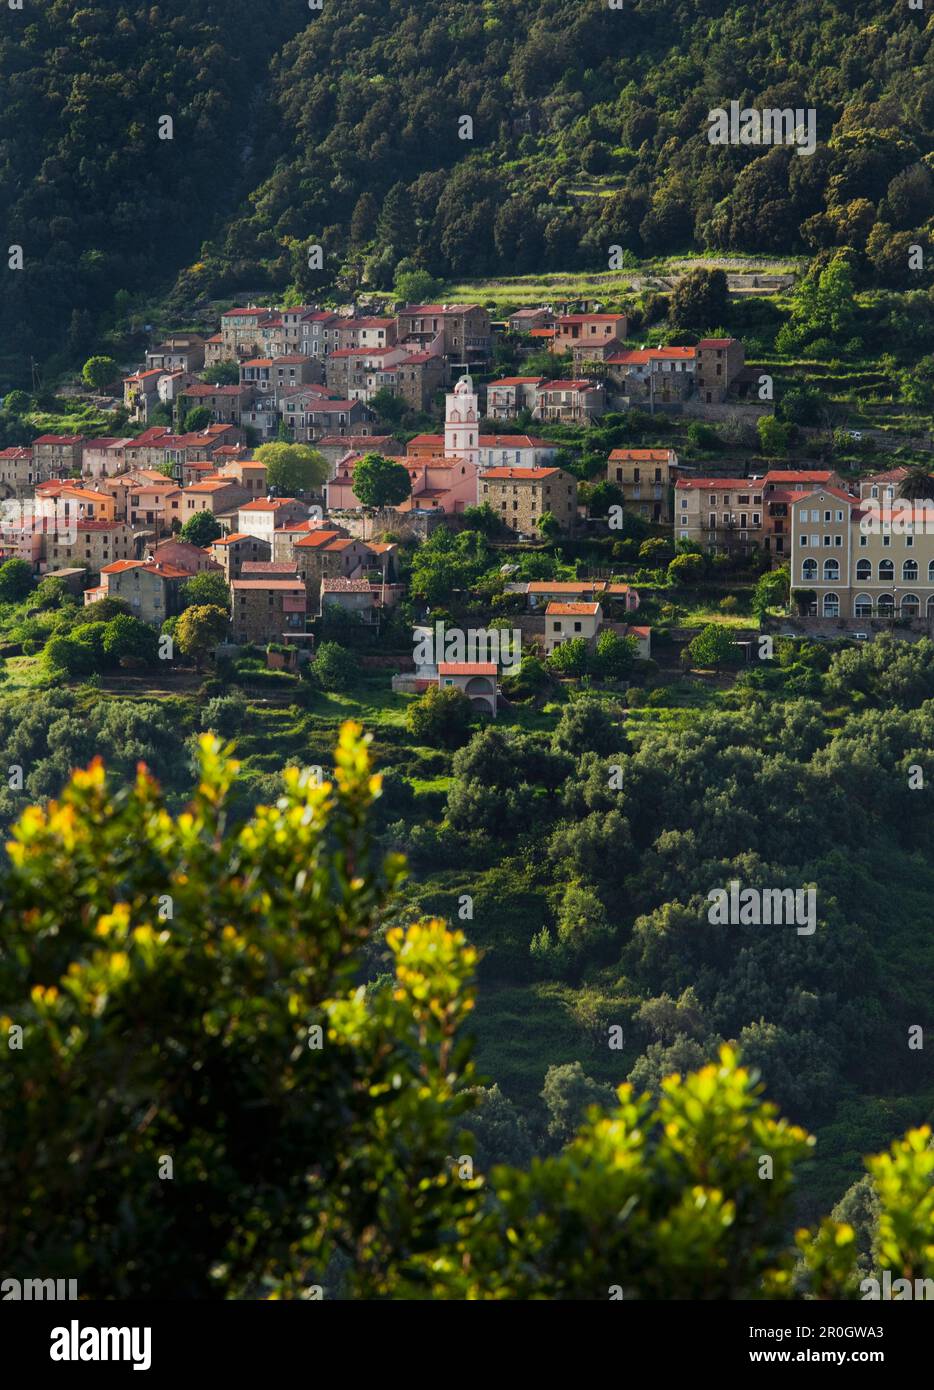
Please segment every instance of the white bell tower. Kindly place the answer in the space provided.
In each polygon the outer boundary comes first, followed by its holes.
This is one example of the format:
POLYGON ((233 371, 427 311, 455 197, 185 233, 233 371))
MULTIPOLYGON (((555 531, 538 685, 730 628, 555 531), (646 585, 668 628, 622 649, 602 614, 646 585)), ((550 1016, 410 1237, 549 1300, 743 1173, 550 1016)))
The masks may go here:
POLYGON ((478 399, 471 377, 465 374, 457 382, 452 393, 446 394, 446 410, 444 451, 445 457, 459 457, 479 467, 480 461, 478 399))

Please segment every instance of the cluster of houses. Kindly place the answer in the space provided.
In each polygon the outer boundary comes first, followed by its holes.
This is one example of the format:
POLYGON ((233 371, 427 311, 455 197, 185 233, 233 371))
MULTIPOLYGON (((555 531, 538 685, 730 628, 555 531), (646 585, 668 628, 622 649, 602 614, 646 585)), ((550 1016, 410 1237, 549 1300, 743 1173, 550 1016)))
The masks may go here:
MULTIPOLYGON (((216 570, 229 584, 231 631, 234 642, 307 644, 309 620, 336 606, 373 625, 401 596, 396 545, 365 538, 378 529, 354 490, 356 468, 368 452, 392 458, 409 473, 410 495, 391 510, 396 523, 410 513, 429 525, 483 504, 519 539, 538 539, 544 517, 566 531, 578 520, 578 480, 558 463, 559 445, 533 433, 480 433, 481 420, 592 423, 610 408, 644 401, 723 400, 744 373, 743 345, 734 339, 704 339, 694 347, 626 349, 626 314, 523 309, 499 325, 477 304, 407 305, 396 313, 328 311, 315 306, 233 308, 222 315, 216 335, 175 332, 147 352, 144 364, 123 381, 124 403, 138 433, 121 438, 44 434, 28 447, 0 450, 0 559, 21 558, 38 574, 58 573, 90 603, 108 595, 120 598, 141 618, 157 625, 182 610, 185 584, 194 574, 216 570), (295 497, 274 496, 254 448, 275 437, 311 444, 326 458, 329 476, 319 492, 295 497), (529 352, 570 356, 573 372, 566 377, 516 376, 475 385, 488 371, 497 329, 526 338, 529 352), (444 391, 444 428, 400 442, 382 426, 379 408, 387 393, 417 412, 432 408, 444 391), (203 512, 211 513, 221 534, 206 547, 180 539, 182 527, 203 512), (221 363, 236 366, 237 383, 205 380, 221 363), (183 424, 197 406, 206 410, 196 430, 183 424)), ((527 615, 543 652, 575 636, 593 643, 623 599, 624 617, 639 601, 592 583, 548 592, 526 585, 527 615)), ((642 519, 691 529, 679 506, 682 474, 673 450, 614 450, 607 472, 642 519)), ((649 630, 616 623, 648 654, 649 630)))
POLYGON ((462 374, 478 373, 489 367, 495 331, 510 331, 528 341, 528 351, 571 356, 573 375, 557 380, 532 375, 503 378, 487 384, 484 414, 492 420, 512 420, 525 411, 537 421, 588 424, 608 411, 636 405, 671 406, 693 397, 707 406, 722 403, 744 378, 744 346, 736 339, 703 339, 694 347, 625 348, 628 325, 625 313, 557 313, 545 308, 520 310, 503 324, 492 324, 487 310, 476 304, 408 305, 394 315, 335 312, 308 305, 289 308, 237 307, 223 313, 217 334, 175 333, 146 353, 145 365, 123 380, 124 403, 134 422, 149 423, 157 410, 169 411, 176 426, 196 407, 207 409, 212 423, 240 426, 262 440, 277 436, 284 427, 295 441, 316 442, 327 436, 370 433, 378 422, 374 407, 386 392, 414 411, 429 411, 438 394, 462 374), (204 380, 206 370, 222 363, 236 364, 239 381, 218 385, 204 380))
POLYGON ((776 564, 789 564, 792 596, 808 630, 856 625, 867 634, 896 620, 928 632, 934 622, 934 501, 903 499, 899 492, 910 471, 903 466, 865 477, 855 484, 829 469, 773 469, 756 478, 678 476, 677 459, 661 465, 671 480, 673 537, 700 544, 705 550, 747 556, 759 548, 776 564))
POLYGON ((401 519, 409 511, 440 519, 486 502, 517 537, 537 537, 540 518, 550 513, 562 528, 571 528, 577 515, 577 480, 554 463, 557 447, 540 437, 481 434, 477 391, 467 375, 448 393, 443 434, 415 436, 406 447, 390 435, 326 435, 316 444, 328 462, 330 477, 319 492, 296 498, 272 495, 265 464, 254 456, 238 425, 218 422, 187 434, 156 424, 130 439, 44 434, 29 447, 0 450, 0 559, 24 559, 36 575, 58 573, 90 603, 109 595, 124 600, 139 618, 157 625, 182 610, 184 583, 204 570, 222 572, 231 592, 231 631, 234 642, 308 644, 308 621, 333 606, 354 614, 359 621, 375 624, 401 597, 395 544, 365 539, 368 520, 354 491, 354 471, 367 451, 394 458, 409 474, 411 494, 392 514, 401 519), (212 515, 220 535, 208 546, 193 545, 178 535, 201 512, 212 515))
POLYGON ((280 309, 249 306, 231 309, 222 315, 219 333, 207 338, 197 334, 173 334, 146 354, 145 366, 124 380, 124 402, 133 419, 147 424, 158 407, 170 410, 176 423, 197 407, 207 408, 212 422, 238 425, 268 440, 284 426, 298 442, 316 442, 325 436, 370 432, 377 418, 369 403, 385 390, 416 411, 428 410, 438 392, 459 374, 485 364, 490 357, 492 340, 489 313, 476 304, 409 305, 393 316, 335 313, 311 305, 280 309), (236 363, 240 380, 235 384, 217 385, 204 381, 205 370, 221 363, 236 363))

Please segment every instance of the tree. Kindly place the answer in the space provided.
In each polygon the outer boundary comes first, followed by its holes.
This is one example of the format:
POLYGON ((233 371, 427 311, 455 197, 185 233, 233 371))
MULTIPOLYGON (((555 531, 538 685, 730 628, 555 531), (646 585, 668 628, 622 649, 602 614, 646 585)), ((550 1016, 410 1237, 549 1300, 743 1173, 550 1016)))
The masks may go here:
POLYGON ((313 665, 313 672, 324 690, 340 692, 351 688, 358 674, 358 662, 350 651, 333 641, 325 641, 319 646, 313 665))
POLYGON ((600 674, 609 679, 619 679, 630 672, 638 655, 638 643, 634 637, 622 637, 611 629, 606 629, 598 635, 595 651, 595 664, 600 674))
POLYGON ((151 664, 158 659, 158 634, 152 626, 130 615, 119 615, 104 626, 103 639, 103 653, 110 663, 117 663, 128 657, 151 664))
POLYGON ((81 642, 73 635, 54 635, 47 643, 43 652, 43 661, 49 677, 54 680, 70 679, 89 674, 98 668, 95 653, 89 644, 81 642))
POLYGON ((0 603, 14 603, 22 601, 32 590, 34 579, 31 566, 24 560, 13 558, 0 565, 0 603))
POLYGON ((411 481, 408 471, 403 464, 371 451, 358 461, 353 470, 353 489, 360 502, 367 507, 379 508, 396 506, 411 495, 411 481))
POLYGON ((235 361, 220 361, 206 368, 201 374, 205 383, 219 385, 239 385, 240 371, 239 363, 235 361))
POLYGON ((560 534, 562 529, 559 521, 551 511, 545 511, 538 519, 537 526, 543 538, 551 540, 560 534))
POLYGON ((12 415, 21 416, 31 409, 32 400, 28 393, 22 390, 12 390, 4 397, 2 402, 4 411, 12 415))
POLYGON ((585 752, 609 754, 625 748, 627 741, 622 726, 622 710, 597 700, 582 698, 566 706, 555 728, 552 740, 555 749, 578 756, 585 752))
POLYGON ((439 291, 439 284, 429 272, 417 269, 397 273, 393 294, 396 299, 404 304, 421 304, 433 302, 439 291))
POLYGON ((255 458, 266 465, 268 486, 283 496, 296 496, 319 489, 328 478, 328 464, 320 452, 308 445, 278 442, 261 445, 255 452, 255 458))
POLYGON ((370 408, 374 411, 378 419, 393 425, 399 424, 402 420, 408 409, 405 399, 388 387, 383 387, 372 395, 369 401, 370 408))
POLYGON ((445 1160, 457 1116, 472 1104, 473 1069, 453 1042, 471 1004, 466 986, 476 958, 461 934, 429 920, 388 936, 392 975, 364 996, 356 990, 362 950, 402 866, 375 851, 367 820, 378 790, 358 728, 341 734, 333 782, 324 788, 296 768, 285 773, 282 797, 240 830, 226 812, 237 768, 215 736, 201 737, 199 787, 183 818, 176 821, 145 771, 125 795, 113 796, 100 763, 73 778, 60 810, 37 811, 33 830, 19 829, 3 918, 0 997, 24 1029, 23 1067, 3 1068, 0 1093, 5 1129, 0 1165, 6 1270, 75 1277, 87 1296, 214 1297, 270 1284, 292 1297, 323 1277, 337 1246, 360 1259, 359 1295, 385 1293, 392 1261, 474 1205, 473 1183, 453 1192, 445 1160), (159 1199, 162 1154, 175 1163, 171 1202, 159 1199), (310 1242, 300 1233, 310 1212, 317 1211, 310 1242), (388 1065, 394 1085, 380 1084, 388 1065))
POLYGON ((923 464, 912 466, 898 487, 898 497, 907 500, 934 500, 934 479, 923 464))
POLYGON ((639 560, 648 565, 661 563, 665 557, 671 555, 672 544, 668 539, 660 538, 650 538, 641 543, 638 554, 639 560))
POLYGON ((204 571, 195 575, 185 583, 182 592, 182 597, 185 607, 197 605, 207 605, 221 607, 229 611, 230 603, 230 590, 223 573, 219 571, 204 571))
POLYGON ((379 209, 373 194, 366 188, 361 194, 357 201, 352 214, 350 226, 350 245, 355 248, 361 248, 368 244, 375 233, 379 209))
POLYGON ((728 321, 730 305, 727 277, 723 270, 698 268, 679 279, 671 295, 670 316, 672 323, 680 328, 693 329, 699 332, 708 331, 728 321))
POLYGON ((180 652, 195 661, 196 667, 200 670, 204 657, 216 647, 227 635, 229 616, 226 609, 215 605, 187 607, 179 617, 174 632, 174 641, 180 652))
POLYGON ((773 415, 764 415, 757 420, 757 431, 761 448, 768 457, 778 457, 787 453, 791 436, 792 426, 779 420, 773 415))
POLYGON ((464 692, 454 687, 440 688, 431 686, 422 697, 410 704, 406 712, 406 726, 418 743, 456 749, 466 743, 469 738, 474 715, 470 700, 464 692))
POLYGON ((570 638, 556 645, 547 658, 548 669, 570 677, 579 677, 585 674, 590 663, 590 651, 586 640, 582 638, 570 638))
POLYGON ((612 1087, 596 1081, 585 1073, 579 1061, 548 1067, 541 1096, 549 1115, 548 1134, 561 1144, 569 1140, 582 1122, 587 1108, 597 1105, 605 1107, 612 1103, 613 1093, 612 1087))
POLYGON ((215 540, 223 534, 223 529, 211 512, 204 510, 193 514, 184 524, 181 529, 179 535, 181 539, 200 548, 206 548, 215 540))
POLYGON ((761 619, 770 608, 787 604, 789 596, 790 573, 787 565, 778 569, 766 571, 762 574, 757 582, 753 593, 752 606, 754 614, 761 619))
POLYGON ((84 364, 82 371, 82 379, 89 388, 100 393, 119 376, 119 368, 117 362, 110 356, 91 356, 84 364))
POLYGON ((676 584, 689 584, 698 582, 703 576, 705 567, 703 558, 700 554, 686 552, 677 555, 672 559, 667 568, 667 574, 670 581, 676 584))
POLYGON ((690 656, 697 666, 707 668, 711 667, 718 671, 723 661, 729 658, 734 649, 734 641, 729 628, 724 625, 713 623, 706 625, 689 644, 690 656))
POLYGON ((62 579, 54 575, 46 575, 38 584, 33 595, 33 600, 36 607, 42 610, 50 610, 70 606, 76 606, 77 600, 62 579))
POLYGON ((612 506, 622 506, 624 502, 624 495, 617 485, 604 479, 590 487, 587 497, 588 510, 591 517, 607 516, 612 506))
POLYGON ((183 426, 184 432, 193 433, 205 430, 212 421, 212 415, 210 409, 204 406, 192 407, 184 416, 183 426))

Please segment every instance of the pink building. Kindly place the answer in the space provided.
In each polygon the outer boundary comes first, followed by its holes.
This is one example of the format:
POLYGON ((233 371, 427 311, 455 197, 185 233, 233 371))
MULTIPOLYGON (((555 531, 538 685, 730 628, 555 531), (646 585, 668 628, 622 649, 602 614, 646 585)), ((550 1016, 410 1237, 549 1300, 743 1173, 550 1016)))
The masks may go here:
MULTIPOLYGON (((462 513, 466 508, 477 505, 478 466, 463 459, 436 456, 398 459, 409 474, 412 491, 410 497, 397 506, 398 511, 437 510, 450 514, 462 513)), ((351 455, 338 464, 335 477, 327 486, 328 510, 356 510, 362 506, 353 489, 353 471, 362 455, 351 455)))

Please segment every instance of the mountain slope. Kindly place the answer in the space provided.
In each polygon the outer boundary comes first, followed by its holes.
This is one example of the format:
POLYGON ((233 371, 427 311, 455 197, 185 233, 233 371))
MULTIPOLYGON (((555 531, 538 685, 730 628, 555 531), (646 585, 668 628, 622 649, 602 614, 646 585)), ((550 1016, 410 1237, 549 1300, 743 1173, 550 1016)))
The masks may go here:
POLYGON ((312 295, 328 288, 349 260, 372 286, 389 287, 399 261, 411 257, 443 277, 604 267, 611 244, 644 255, 701 246, 771 253, 849 244, 864 254, 867 273, 889 284, 917 284, 898 237, 926 240, 934 213, 934 72, 929 61, 934 19, 881 0, 732 4, 722 0, 626 0, 620 11, 596 0, 489 0, 467 8, 458 0, 327 2, 319 14, 273 0, 163 0, 152 7, 53 4, 42 16, 3 16, 0 63, 6 106, 0 154, 0 206, 10 242, 23 243, 28 262, 0 309, 5 340, 26 330, 42 353, 61 347, 73 309, 112 319, 116 290, 151 296, 178 276, 169 306, 183 317, 206 298, 251 289, 312 295), (707 112, 733 100, 743 105, 815 108, 820 145, 810 159, 789 150, 709 144, 707 112), (326 248, 324 272, 307 270, 308 243, 326 248), (158 141, 158 116, 175 116, 175 140, 158 141), (473 120, 472 139, 459 139, 463 115, 473 120))

